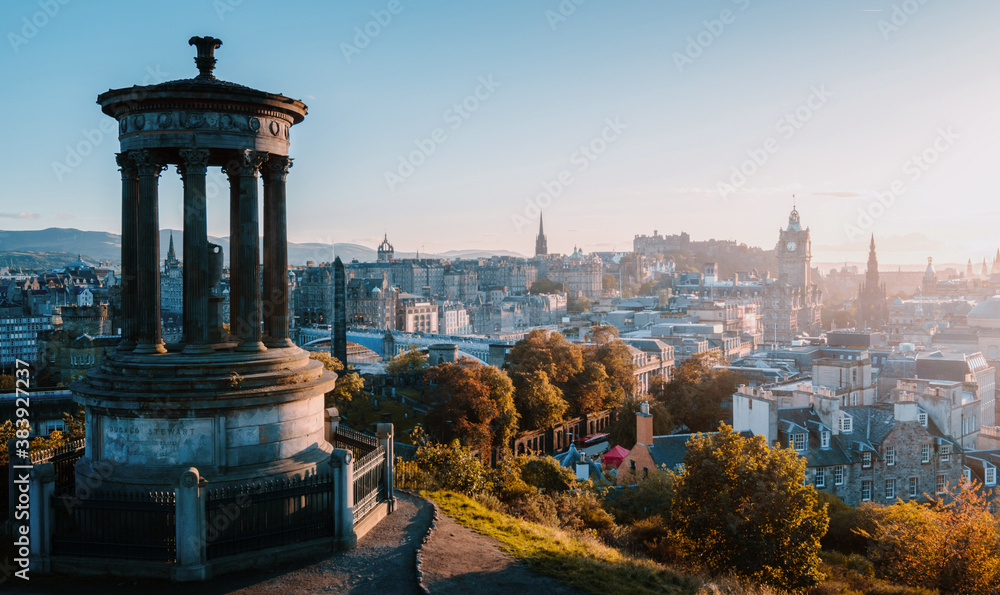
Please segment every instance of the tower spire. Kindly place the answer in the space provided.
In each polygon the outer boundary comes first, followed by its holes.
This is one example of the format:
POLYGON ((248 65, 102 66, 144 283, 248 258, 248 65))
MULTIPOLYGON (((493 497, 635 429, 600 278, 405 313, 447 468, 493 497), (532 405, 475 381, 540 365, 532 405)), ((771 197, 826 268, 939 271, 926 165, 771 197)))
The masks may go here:
POLYGON ((544 233, 542 216, 540 213, 539 220, 539 232, 536 238, 535 254, 536 256, 547 255, 547 239, 544 233))

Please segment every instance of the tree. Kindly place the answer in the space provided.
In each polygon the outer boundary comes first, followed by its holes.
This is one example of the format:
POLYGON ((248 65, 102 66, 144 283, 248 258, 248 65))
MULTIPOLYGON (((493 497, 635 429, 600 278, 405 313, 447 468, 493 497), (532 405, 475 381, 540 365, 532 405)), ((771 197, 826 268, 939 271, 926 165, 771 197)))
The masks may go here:
POLYGON ((0 374, 0 390, 5 391, 10 391, 15 390, 16 386, 16 380, 13 374, 0 374))
POLYGON ((604 274, 602 277, 602 286, 603 290, 608 291, 614 291, 618 289, 619 285, 619 279, 617 276, 610 274, 604 274))
POLYGON ((695 432, 712 431, 726 416, 724 404, 730 400, 740 381, 740 375, 726 370, 715 370, 714 366, 718 360, 716 354, 695 354, 678 366, 672 379, 666 384, 656 383, 651 386, 651 395, 657 400, 666 404, 672 419, 695 432))
POLYGON ((334 390, 327 393, 325 403, 329 407, 341 407, 347 404, 354 398, 362 394, 364 387, 364 380, 348 366, 346 373, 343 363, 328 353, 324 352, 310 352, 310 358, 321 362, 326 370, 334 372, 338 374, 334 390))
POLYGON ((514 345, 507 355, 505 367, 510 373, 526 374, 536 371, 543 371, 550 382, 557 386, 562 386, 573 376, 583 370, 583 354, 580 346, 569 342, 562 334, 541 329, 534 329, 525 338, 514 345))
POLYGON ((478 452, 483 459, 488 458, 493 447, 506 445, 516 431, 517 415, 513 400, 513 385, 504 372, 465 358, 453 363, 444 363, 429 369, 426 378, 433 385, 432 396, 435 402, 426 419, 427 427, 444 440, 457 439, 464 445, 478 452))
POLYGON ((411 376, 426 370, 428 366, 428 360, 427 355, 416 349, 411 349, 394 357, 385 365, 385 369, 388 374, 394 376, 411 376))
POLYGON ((515 390, 515 404, 522 421, 522 427, 533 429, 551 428, 561 422, 568 406, 559 389, 550 383, 547 373, 542 369, 528 372, 512 374, 515 390))
POLYGON ((868 553, 879 575, 892 581, 915 587, 937 588, 947 593, 976 594, 995 593, 996 586, 1000 581, 1000 530, 978 483, 967 483, 959 489, 949 489, 929 506, 911 501, 897 503, 882 509, 882 513, 873 520, 871 529, 857 532, 871 540, 868 553))
POLYGON ((532 284, 529 290, 531 293, 542 294, 562 293, 566 292, 565 287, 562 283, 556 283, 545 277, 542 277, 535 280, 532 284))
POLYGON ((570 312, 580 312, 580 313, 589 311, 592 303, 590 299, 584 296, 574 297, 576 296, 569 296, 567 300, 567 310, 570 312))
POLYGON ((628 396, 636 393, 637 383, 635 376, 635 366, 628 346, 622 340, 612 339, 584 348, 585 370, 589 367, 600 367, 604 373, 602 401, 598 409, 604 409, 617 406, 628 396))
POLYGON ((788 590, 798 590, 818 584, 822 578, 819 568, 820 539, 829 526, 826 507, 818 502, 815 489, 804 485, 805 459, 789 448, 770 448, 762 436, 743 438, 728 426, 722 423, 717 433, 696 435, 688 442, 683 471, 676 482, 670 520, 683 539, 690 556, 712 574, 731 572, 757 582, 788 590))
POLYGON ((587 342, 603 345, 613 341, 619 338, 619 331, 615 326, 608 324, 599 324, 590 327, 586 335, 587 342))

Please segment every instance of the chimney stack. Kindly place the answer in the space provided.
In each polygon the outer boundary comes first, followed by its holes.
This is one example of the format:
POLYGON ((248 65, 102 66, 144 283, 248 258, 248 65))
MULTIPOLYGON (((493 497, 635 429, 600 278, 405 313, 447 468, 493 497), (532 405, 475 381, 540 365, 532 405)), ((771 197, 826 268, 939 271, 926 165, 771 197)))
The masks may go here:
POLYGON ((653 445, 653 418, 649 411, 649 405, 648 401, 644 401, 640 407, 640 411, 636 414, 637 434, 637 442, 649 446, 653 445))

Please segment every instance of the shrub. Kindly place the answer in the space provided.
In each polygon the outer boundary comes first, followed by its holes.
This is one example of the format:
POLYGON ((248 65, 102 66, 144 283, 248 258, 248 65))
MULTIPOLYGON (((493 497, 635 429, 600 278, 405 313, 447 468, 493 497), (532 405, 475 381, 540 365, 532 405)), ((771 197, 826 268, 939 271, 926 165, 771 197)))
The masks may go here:
POLYGON ((672 503, 676 476, 664 467, 660 472, 652 474, 637 485, 604 491, 601 500, 603 507, 617 519, 619 523, 628 524, 656 515, 667 516, 672 503))
POLYGON ((527 484, 538 488, 546 492, 563 492, 569 490, 575 481, 575 475, 570 469, 563 467, 554 458, 545 456, 534 456, 526 459, 521 466, 521 477, 527 484))
POLYGON ((481 492, 488 487, 487 472, 479 458, 469 449, 462 447, 456 439, 449 445, 432 444, 418 449, 414 457, 413 463, 418 470, 412 476, 426 483, 421 487, 425 489, 444 489, 470 495, 481 492))

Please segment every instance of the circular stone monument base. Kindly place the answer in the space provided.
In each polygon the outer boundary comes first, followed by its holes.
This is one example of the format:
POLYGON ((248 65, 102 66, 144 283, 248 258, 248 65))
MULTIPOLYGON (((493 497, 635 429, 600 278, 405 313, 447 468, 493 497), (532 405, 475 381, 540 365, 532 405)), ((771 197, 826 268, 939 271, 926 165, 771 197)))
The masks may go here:
POLYGON ((77 401, 85 406, 87 429, 85 457, 77 464, 77 482, 93 489, 117 488, 172 489, 183 471, 194 466, 213 488, 260 479, 312 474, 319 464, 328 460, 333 447, 324 438, 324 394, 333 389, 337 377, 297 346, 256 352, 225 350, 194 356, 182 353, 146 354, 119 351, 71 387, 77 401))

